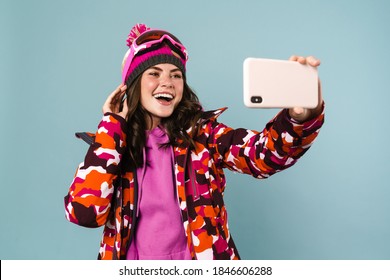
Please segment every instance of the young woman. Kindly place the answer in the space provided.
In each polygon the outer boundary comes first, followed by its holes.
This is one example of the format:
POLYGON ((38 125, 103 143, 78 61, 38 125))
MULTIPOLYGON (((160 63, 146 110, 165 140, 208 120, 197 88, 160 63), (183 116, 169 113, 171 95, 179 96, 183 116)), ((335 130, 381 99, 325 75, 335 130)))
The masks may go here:
MULTIPOLYGON (((66 219, 84 227, 104 227, 98 258, 103 259, 240 259, 229 229, 223 195, 226 186, 224 168, 251 175, 257 178, 266 178, 293 165, 308 149, 315 139, 324 120, 322 96, 316 109, 295 108, 282 110, 261 132, 243 129, 234 129, 217 121, 217 117, 226 109, 204 111, 196 95, 186 83, 186 72, 187 50, 174 35, 162 30, 151 29, 141 24, 133 27, 128 39, 129 50, 126 54, 123 63, 123 82, 109 96, 103 106, 103 118, 98 127, 96 134, 80 133, 76 135, 91 144, 85 158, 78 168, 65 200, 66 219)), ((289 59, 316 67, 321 63, 315 58, 294 56, 289 59)))

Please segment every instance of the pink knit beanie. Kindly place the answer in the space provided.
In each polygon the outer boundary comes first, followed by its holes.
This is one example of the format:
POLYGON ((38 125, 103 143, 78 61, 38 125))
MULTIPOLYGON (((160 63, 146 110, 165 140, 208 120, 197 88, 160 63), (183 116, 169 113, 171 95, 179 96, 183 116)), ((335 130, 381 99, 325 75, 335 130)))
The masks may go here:
MULTIPOLYGON (((122 64, 122 70, 123 82, 127 84, 128 86, 132 84, 139 75, 149 68, 155 65, 163 63, 169 63, 177 66, 182 72, 185 76, 186 64, 186 59, 182 58, 178 53, 179 52, 170 46, 170 45, 163 42, 159 45, 144 49, 134 56, 132 60, 130 65, 124 69, 126 62, 129 58, 130 49, 125 55, 122 64)), ((151 29, 143 24, 136 24, 131 30, 127 40, 127 44, 130 48, 133 43, 141 34, 151 29)))

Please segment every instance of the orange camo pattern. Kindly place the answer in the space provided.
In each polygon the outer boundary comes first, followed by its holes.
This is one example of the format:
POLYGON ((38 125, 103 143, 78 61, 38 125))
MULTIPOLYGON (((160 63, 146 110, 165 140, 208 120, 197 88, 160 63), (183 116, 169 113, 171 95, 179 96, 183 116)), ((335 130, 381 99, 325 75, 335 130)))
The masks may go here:
MULTIPOLYGON (((281 111, 261 132, 243 129, 233 129, 217 122, 217 118, 226 108, 205 113, 199 124, 201 128, 199 133, 194 139, 196 143, 195 151, 180 146, 174 147, 176 187, 188 246, 193 259, 240 259, 239 255, 230 233, 228 223, 228 217, 223 197, 226 186, 224 168, 251 175, 257 178, 266 178, 293 165, 309 148, 316 138, 324 120, 324 114, 300 125, 290 119, 286 110, 281 111)), ((125 259, 131 238, 133 219, 136 209, 136 198, 137 186, 133 170, 127 170, 123 156, 125 149, 124 119, 114 115, 105 115, 99 126, 95 141, 88 151, 84 161, 77 170, 68 194, 65 198, 66 217, 71 222, 88 227, 98 227, 104 225, 103 235, 98 256, 99 259, 125 259)))

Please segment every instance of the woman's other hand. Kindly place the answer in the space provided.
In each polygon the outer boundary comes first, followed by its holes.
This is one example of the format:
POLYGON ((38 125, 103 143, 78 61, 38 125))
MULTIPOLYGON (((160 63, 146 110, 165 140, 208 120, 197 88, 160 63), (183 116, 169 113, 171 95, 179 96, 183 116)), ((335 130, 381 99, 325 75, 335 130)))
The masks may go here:
POLYGON ((124 99, 127 87, 126 85, 121 84, 109 95, 102 108, 103 114, 110 113, 116 114, 126 119, 128 111, 128 107, 127 104, 126 99, 124 99))

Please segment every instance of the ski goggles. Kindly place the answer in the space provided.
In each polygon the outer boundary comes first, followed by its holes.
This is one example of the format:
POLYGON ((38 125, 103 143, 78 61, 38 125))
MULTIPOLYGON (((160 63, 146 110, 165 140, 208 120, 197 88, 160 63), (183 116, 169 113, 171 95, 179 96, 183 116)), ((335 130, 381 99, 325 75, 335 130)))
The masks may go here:
POLYGON ((162 43, 163 41, 167 42, 170 47, 178 51, 178 55, 187 62, 188 58, 188 54, 186 49, 181 43, 179 39, 167 31, 155 29, 151 29, 143 33, 135 39, 131 45, 129 50, 129 54, 124 65, 122 75, 122 79, 125 84, 126 80, 130 66, 134 58, 138 53, 158 45, 162 43))

